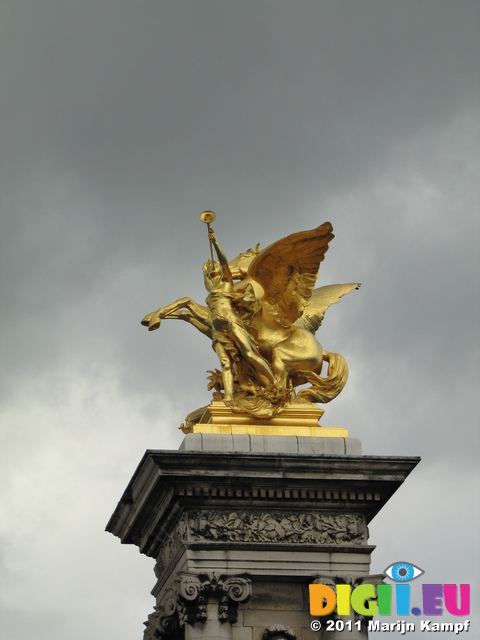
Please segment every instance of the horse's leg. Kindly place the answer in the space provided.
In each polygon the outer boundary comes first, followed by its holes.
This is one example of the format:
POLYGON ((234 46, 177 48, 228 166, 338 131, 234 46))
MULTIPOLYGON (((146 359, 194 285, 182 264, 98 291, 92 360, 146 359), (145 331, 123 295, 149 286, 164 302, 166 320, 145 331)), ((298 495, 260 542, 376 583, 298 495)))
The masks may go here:
POLYGON ((196 328, 202 333, 211 339, 212 335, 211 326, 207 323, 202 320, 198 319, 193 313, 187 310, 180 310, 173 313, 173 312, 168 315, 168 319, 179 319, 183 320, 187 322, 196 328))
POLYGON ((189 298, 187 298, 188 301, 186 305, 187 309, 191 312, 192 316, 200 323, 208 327, 208 328, 211 333, 211 320, 210 311, 208 307, 199 304, 189 298))
POLYGON ((169 314, 173 313, 182 308, 189 308, 197 303, 187 297, 179 299, 172 303, 163 307, 162 307, 151 313, 146 315, 141 322, 142 326, 147 326, 150 331, 160 328, 161 319, 169 316, 169 314))
POLYGON ((285 360, 286 355, 279 345, 273 349, 272 354, 272 366, 275 378, 276 383, 282 388, 286 388, 287 384, 288 377, 288 373, 285 360))

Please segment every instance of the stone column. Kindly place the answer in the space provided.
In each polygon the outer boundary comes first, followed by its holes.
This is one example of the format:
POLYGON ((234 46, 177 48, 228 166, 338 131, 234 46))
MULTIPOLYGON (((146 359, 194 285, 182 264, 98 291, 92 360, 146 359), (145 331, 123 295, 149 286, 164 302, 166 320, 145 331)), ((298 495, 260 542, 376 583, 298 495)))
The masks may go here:
MULTIPOLYGON (((281 626, 292 630, 299 640, 318 640, 319 634, 312 631, 307 586, 320 575, 354 585, 356 580, 369 581, 370 556, 374 548, 369 542, 367 526, 418 463, 419 458, 364 456, 352 439, 266 436, 233 436, 192 434, 180 451, 146 451, 106 528, 124 543, 136 545, 142 553, 156 560, 155 573, 157 581, 151 593, 157 601, 146 625, 144 640, 170 639, 261 640, 264 632, 281 626)), ((360 633, 353 624, 348 640, 362 640, 366 637, 365 626, 360 633)), ((347 633, 334 630, 322 636, 322 640, 345 639, 347 633)))

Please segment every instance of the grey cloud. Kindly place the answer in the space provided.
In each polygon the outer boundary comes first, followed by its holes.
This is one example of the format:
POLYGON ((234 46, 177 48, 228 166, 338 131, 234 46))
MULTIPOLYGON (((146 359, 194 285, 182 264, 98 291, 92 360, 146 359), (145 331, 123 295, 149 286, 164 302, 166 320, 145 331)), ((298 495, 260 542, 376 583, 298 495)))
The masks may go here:
MULTIPOLYGON (((144 314, 182 295, 204 301, 201 266, 208 257, 206 230, 197 217, 202 209, 215 209, 218 239, 230 257, 260 241, 262 247, 292 232, 331 220, 336 237, 320 270, 318 285, 359 280, 363 286, 329 310, 318 336, 325 348, 345 354, 352 374, 344 393, 326 409, 322 424, 343 425, 363 441, 364 453, 378 455, 422 455, 424 461, 373 524, 378 557, 384 562, 393 551, 390 539, 432 570, 454 538, 458 554, 447 562, 441 579, 470 570, 473 525, 442 528, 442 504, 455 520, 463 516, 456 492, 473 503, 477 441, 480 300, 478 295, 479 193, 478 112, 479 6, 470 0, 329 2, 268 0, 237 3, 165 1, 136 4, 107 0, 24 2, 3 4, 1 153, 2 421, 0 456, 9 482, 2 485, 5 515, 0 524, 0 554, 10 586, 0 596, 12 640, 36 630, 38 638, 75 637, 138 634, 153 602, 148 593, 155 580, 148 561, 101 531, 145 448, 177 448, 182 437, 177 428, 187 413, 209 401, 204 371, 218 365, 209 341, 185 324, 166 321, 153 335, 139 325, 144 314), (51 528, 65 558, 71 556, 88 537, 85 553, 67 565, 76 578, 77 598, 61 608, 45 595, 45 611, 33 610, 16 593, 41 585, 47 564, 14 542, 31 531, 30 504, 39 505, 46 494, 51 528), (88 502, 82 527, 65 535, 71 513, 53 500, 62 481, 67 496, 88 502), (392 539, 392 523, 414 503, 417 492, 436 512, 405 521, 392 539), (91 580, 80 568, 87 561, 98 571, 98 604, 86 595, 91 580), (435 548, 420 533, 430 526, 439 534, 435 548), (32 469, 47 469, 51 475, 36 483, 32 469), (30 487, 26 502, 16 499, 24 481, 30 487), (89 605, 79 621, 78 602, 89 605), (68 455, 79 481, 68 473, 68 455)), ((73 582, 57 563, 55 583, 60 590, 73 582)), ((39 548, 50 539, 42 525, 36 529, 39 548)))

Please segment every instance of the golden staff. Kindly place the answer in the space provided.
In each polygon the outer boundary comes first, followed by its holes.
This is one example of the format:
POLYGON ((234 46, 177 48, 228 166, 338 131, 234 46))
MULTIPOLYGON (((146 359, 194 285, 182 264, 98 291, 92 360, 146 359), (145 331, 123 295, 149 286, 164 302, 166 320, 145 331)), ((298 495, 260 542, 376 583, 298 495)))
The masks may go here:
MULTIPOLYGON (((200 214, 200 219, 202 222, 207 224, 208 230, 209 235, 211 230, 210 223, 216 219, 216 214, 212 211, 208 210, 204 211, 200 214)), ((209 238, 210 247, 211 251, 211 260, 213 265, 214 261, 212 240, 209 238)))

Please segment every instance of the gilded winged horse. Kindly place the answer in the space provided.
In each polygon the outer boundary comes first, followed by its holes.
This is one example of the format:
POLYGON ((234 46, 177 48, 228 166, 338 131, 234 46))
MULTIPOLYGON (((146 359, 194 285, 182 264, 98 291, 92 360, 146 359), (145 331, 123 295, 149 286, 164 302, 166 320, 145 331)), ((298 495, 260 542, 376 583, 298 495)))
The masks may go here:
POLYGON ((141 323, 150 330, 158 329, 162 319, 181 319, 188 322, 210 338, 221 363, 224 401, 235 410, 260 415, 277 413, 290 402, 329 402, 341 392, 348 378, 348 367, 342 355, 326 352, 315 337, 328 307, 360 285, 356 283, 330 285, 314 289, 320 265, 324 258, 330 241, 334 238, 332 225, 328 221, 315 229, 292 234, 259 251, 259 245, 229 262, 218 244, 215 234, 209 227, 209 239, 217 254, 218 260, 211 260, 204 264, 205 285, 209 293, 206 307, 185 296, 145 316, 141 323), (328 372, 325 378, 321 376, 324 361, 328 363, 328 372), (310 382, 310 387, 301 389, 296 395, 295 388, 310 382))

